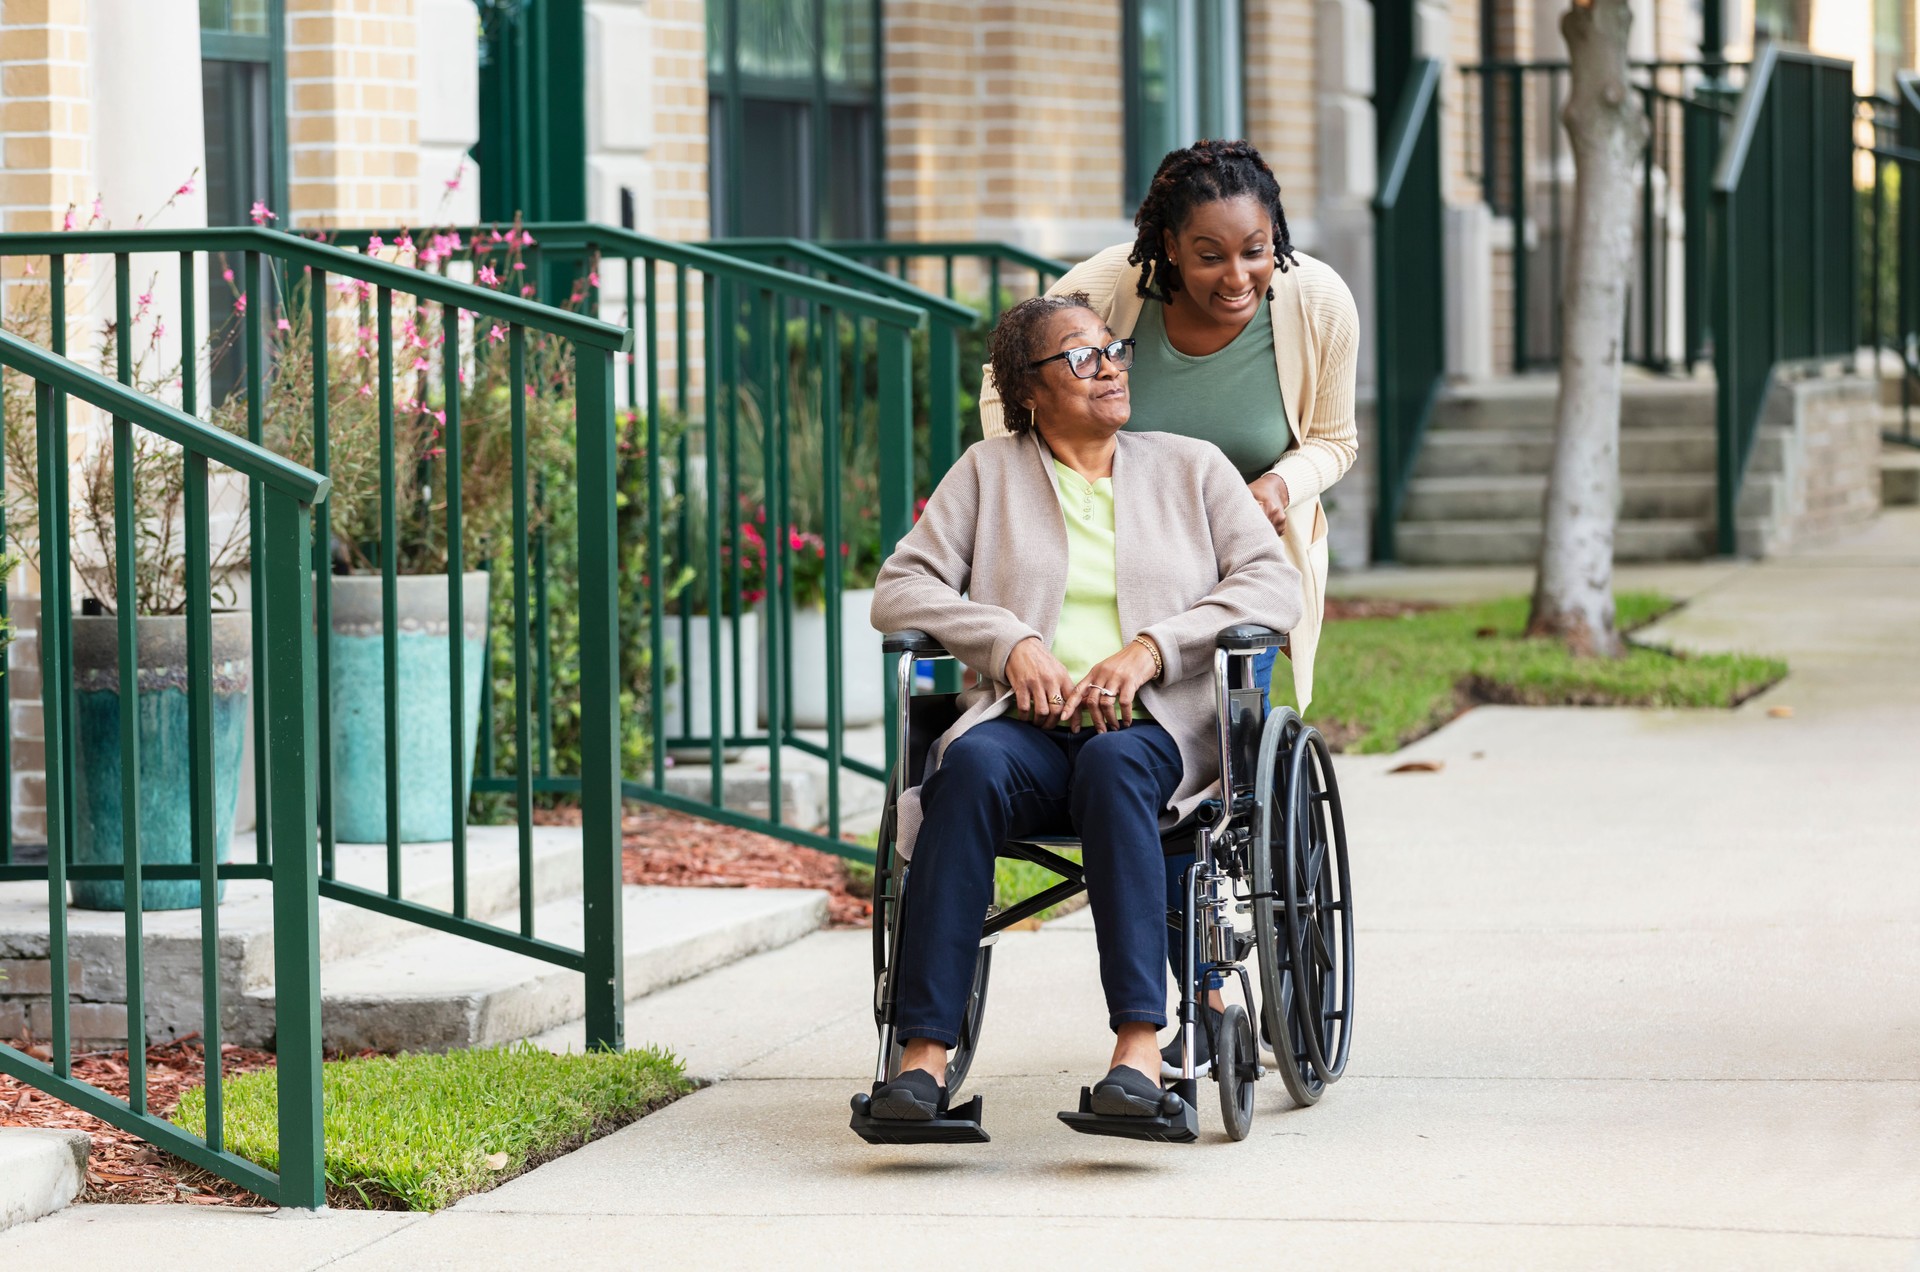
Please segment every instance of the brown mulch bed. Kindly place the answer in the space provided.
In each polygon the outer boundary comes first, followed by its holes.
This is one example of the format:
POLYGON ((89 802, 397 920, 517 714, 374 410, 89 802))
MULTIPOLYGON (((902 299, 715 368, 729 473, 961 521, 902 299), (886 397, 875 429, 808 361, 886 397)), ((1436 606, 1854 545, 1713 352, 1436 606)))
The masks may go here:
MULTIPOLYGON (((81 1201, 95 1203, 186 1204, 261 1207, 272 1204, 238 1185, 225 1181, 5 1074, 0 1074, 0 1126, 83 1130, 92 1141, 81 1201)), ((193 1035, 169 1045, 147 1048, 148 1109, 160 1117, 170 1116, 186 1089, 202 1085, 204 1055, 193 1035)), ((124 1100, 129 1092, 126 1049, 75 1054, 72 1065, 73 1076, 124 1100)), ((230 1077, 274 1066, 273 1053, 223 1045, 222 1072, 230 1077)), ((26 1039, 6 1041, 12 1046, 44 1061, 52 1057, 45 1043, 26 1039)))
MULTIPOLYGON (((629 884, 675 887, 739 888, 811 888, 829 893, 829 921, 834 927, 865 926, 872 916, 867 887, 851 877, 846 861, 835 855, 669 810, 644 806, 628 809, 623 818, 623 878, 629 884)), ((579 825, 579 809, 558 808, 536 811, 534 820, 543 825, 579 825)))
POLYGON ((1324 621, 1391 618, 1431 611, 1445 607, 1440 603, 1379 598, 1348 598, 1330 597, 1325 600, 1324 621))

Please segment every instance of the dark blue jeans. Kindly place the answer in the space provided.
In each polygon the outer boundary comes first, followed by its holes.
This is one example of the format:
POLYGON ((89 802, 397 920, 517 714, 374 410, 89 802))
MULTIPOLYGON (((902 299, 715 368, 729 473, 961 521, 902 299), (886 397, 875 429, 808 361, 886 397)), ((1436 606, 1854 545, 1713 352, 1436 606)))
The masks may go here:
POLYGON ((995 853, 1002 842, 1024 835, 1077 834, 1082 840, 1084 867, 1111 1026, 1140 1021, 1165 1026, 1167 937, 1159 815, 1178 787, 1183 772, 1176 745, 1163 727, 1147 722, 1111 732, 1048 730, 1002 717, 974 727, 952 744, 922 790, 923 818, 908 873, 896 989, 897 1037, 956 1044, 970 989, 983 923, 992 899, 995 853))
MULTIPOLYGON (((1170 912, 1179 913, 1185 908, 1185 873, 1195 862, 1195 853, 1165 857, 1166 906, 1170 912)), ((1256 685, 1270 698, 1273 668, 1278 656, 1278 650, 1270 649, 1253 656, 1253 672, 1256 685)), ((1169 964, 1177 981, 1181 973, 1181 951, 1177 948, 1169 948, 1169 964)), ((1206 989, 1220 989, 1223 979, 1217 974, 1209 978, 1206 989)))

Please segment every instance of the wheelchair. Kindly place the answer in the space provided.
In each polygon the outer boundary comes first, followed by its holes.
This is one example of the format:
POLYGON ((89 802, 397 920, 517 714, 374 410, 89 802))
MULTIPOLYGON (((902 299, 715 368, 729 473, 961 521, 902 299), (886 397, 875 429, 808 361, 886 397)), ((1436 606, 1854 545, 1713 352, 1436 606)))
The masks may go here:
MULTIPOLYGON (((1252 1127, 1255 1082, 1267 1073, 1246 1006, 1230 1003, 1216 1026, 1199 1008, 1201 990, 1237 978, 1244 1004, 1255 1004, 1248 961, 1260 980, 1259 1030, 1293 1103, 1310 1107, 1345 1070, 1350 1050, 1354 995, 1354 933, 1345 826, 1327 742, 1289 707, 1270 711, 1252 672, 1255 655, 1284 646, 1285 636, 1265 627, 1235 626, 1218 633, 1213 665, 1222 791, 1161 836, 1167 856, 1195 855, 1184 877, 1184 909, 1167 913, 1180 970, 1178 1025, 1182 1075, 1167 1086, 1155 1117, 1093 1113, 1090 1089, 1082 1087, 1078 1109, 1058 1116, 1079 1133, 1188 1144, 1198 1138, 1197 1030, 1208 1029, 1222 1119, 1229 1138, 1241 1141, 1252 1127)), ((951 658, 937 640, 919 631, 887 634, 884 651, 898 655, 898 740, 876 852, 873 907, 874 1015, 880 1039, 873 1088, 852 1097, 852 1129, 871 1144, 987 1143, 980 1095, 957 1104, 982 1033, 995 944, 1003 931, 1085 890, 1082 867, 1061 853, 1079 845, 1075 838, 1040 836, 1004 843, 996 855, 1036 863, 1061 881, 985 916, 972 985, 957 1045, 948 1053, 946 1110, 928 1122, 875 1118, 868 1112, 872 1093, 897 1074, 903 1047, 896 1040, 892 968, 910 915, 904 903, 910 862, 898 856, 895 811, 898 792, 920 782, 931 744, 957 719, 956 694, 913 693, 915 661, 951 658)))

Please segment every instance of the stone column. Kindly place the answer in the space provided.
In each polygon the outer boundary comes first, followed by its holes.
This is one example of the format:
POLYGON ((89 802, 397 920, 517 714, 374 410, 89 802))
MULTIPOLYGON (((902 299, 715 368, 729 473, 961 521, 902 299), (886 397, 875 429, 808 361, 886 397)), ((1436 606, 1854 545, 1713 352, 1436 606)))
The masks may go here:
POLYGON ((290 221, 303 228, 418 223, 422 213, 419 93, 419 24, 414 0, 287 0, 290 209, 280 210, 282 228, 290 221))

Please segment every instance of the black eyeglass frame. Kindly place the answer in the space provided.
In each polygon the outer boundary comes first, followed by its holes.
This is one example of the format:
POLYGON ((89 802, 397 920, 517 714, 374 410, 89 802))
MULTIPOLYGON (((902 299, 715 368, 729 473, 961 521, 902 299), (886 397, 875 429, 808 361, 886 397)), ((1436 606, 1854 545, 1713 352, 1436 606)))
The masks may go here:
POLYGON ((1103 347, 1095 345, 1079 346, 1027 364, 1029 370, 1033 370, 1055 361, 1066 361, 1070 372, 1077 379, 1088 379, 1097 376, 1102 359, 1113 363, 1116 368, 1123 371, 1129 369, 1133 362, 1135 342, 1134 338, 1120 338, 1103 347), (1075 367, 1072 355, 1089 352, 1095 356, 1084 360, 1083 365, 1091 369, 1083 372, 1075 367))

